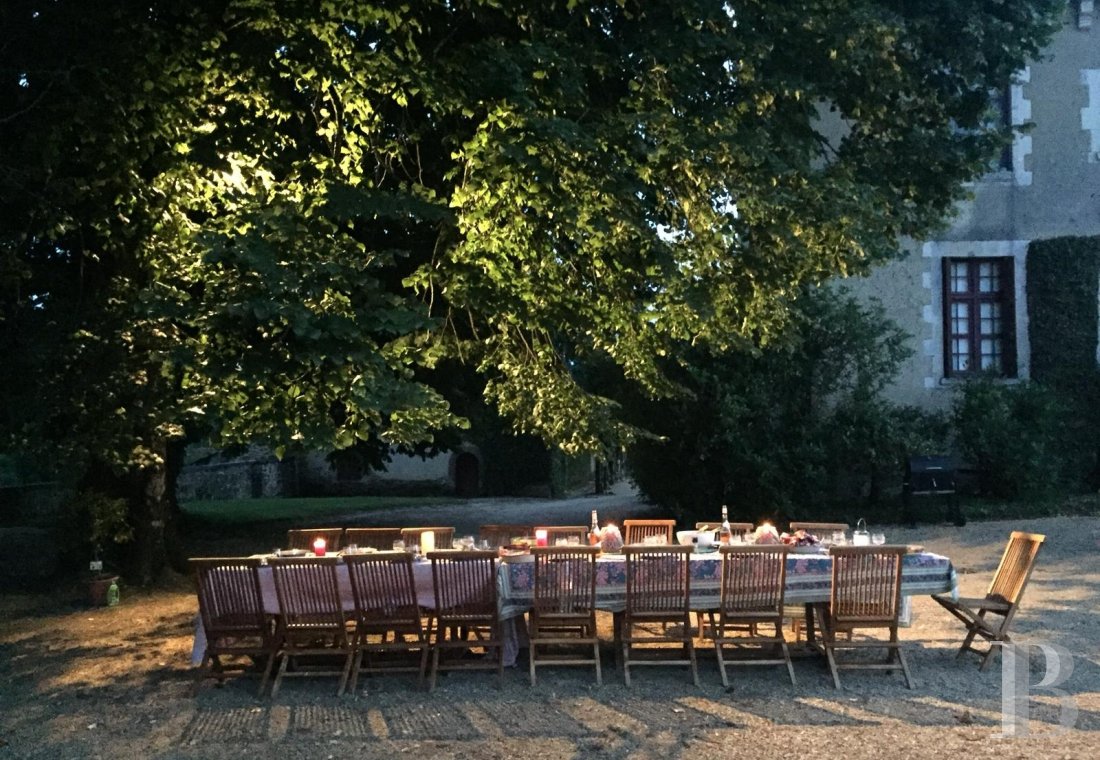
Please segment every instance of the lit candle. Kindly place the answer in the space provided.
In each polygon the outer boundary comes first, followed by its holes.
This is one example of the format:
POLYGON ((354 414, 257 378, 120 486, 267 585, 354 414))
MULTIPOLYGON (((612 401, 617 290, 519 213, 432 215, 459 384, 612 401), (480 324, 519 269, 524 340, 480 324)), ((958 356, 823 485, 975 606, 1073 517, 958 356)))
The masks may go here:
POLYGON ((544 547, 548 545, 548 531, 544 529, 540 529, 535 531, 536 542, 536 546, 544 547))
POLYGON ((316 556, 323 557, 326 553, 326 542, 324 538, 318 536, 313 543, 313 548, 316 556))
POLYGON ((434 531, 425 531, 421 534, 420 543, 421 554, 424 555, 435 550, 435 538, 434 531))

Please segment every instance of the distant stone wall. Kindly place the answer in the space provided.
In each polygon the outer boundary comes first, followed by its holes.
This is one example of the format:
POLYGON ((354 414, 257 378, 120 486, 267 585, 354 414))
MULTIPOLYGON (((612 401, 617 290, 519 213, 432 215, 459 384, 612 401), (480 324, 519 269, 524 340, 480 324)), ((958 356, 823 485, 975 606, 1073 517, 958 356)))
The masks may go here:
POLYGON ((177 496, 180 501, 242 499, 298 495, 298 483, 297 462, 293 460, 271 460, 236 461, 188 465, 181 470, 177 485, 177 496))

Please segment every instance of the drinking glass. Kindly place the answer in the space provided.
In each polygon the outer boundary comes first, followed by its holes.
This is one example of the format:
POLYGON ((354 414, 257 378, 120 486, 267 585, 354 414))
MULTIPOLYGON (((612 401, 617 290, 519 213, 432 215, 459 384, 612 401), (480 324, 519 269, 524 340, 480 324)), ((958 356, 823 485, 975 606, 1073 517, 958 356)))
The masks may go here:
POLYGON ((846 535, 844 531, 834 531, 832 535, 832 541, 833 545, 845 545, 847 541, 846 535))
POLYGON ((349 554, 354 554, 358 553, 358 548, 357 544, 353 543, 349 544, 345 547, 345 552, 349 554))
POLYGON ((874 545, 881 545, 885 544, 886 539, 884 533, 875 533, 871 535, 871 540, 874 545))
POLYGON ((392 547, 394 551, 405 551, 406 547, 404 540, 400 539, 394 541, 392 547))

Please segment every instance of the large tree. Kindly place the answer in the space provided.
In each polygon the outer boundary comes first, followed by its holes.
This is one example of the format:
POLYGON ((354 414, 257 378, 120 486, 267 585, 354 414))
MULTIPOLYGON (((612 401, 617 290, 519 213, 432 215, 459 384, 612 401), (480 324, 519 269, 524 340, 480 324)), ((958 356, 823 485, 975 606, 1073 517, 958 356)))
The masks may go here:
POLYGON ((783 326, 791 297, 803 284, 857 271, 892 253, 899 235, 920 235, 942 218, 1006 136, 988 117, 989 92, 1038 54, 1064 4, 1049 0, 744 0, 408 0, 404 2, 215 0, 96 4, 67 0, 10 0, 0 10, 0 349, 3 353, 7 429, 130 491, 141 578, 160 566, 170 525, 171 444, 191 429, 224 443, 258 441, 276 446, 412 445, 462 421, 446 403, 438 361, 451 356, 474 365, 485 379, 485 396, 516 425, 569 450, 594 449, 628 435, 612 400, 585 391, 571 370, 591 352, 606 354, 647 394, 670 390, 659 360, 693 345, 720 351, 765 341, 783 326))

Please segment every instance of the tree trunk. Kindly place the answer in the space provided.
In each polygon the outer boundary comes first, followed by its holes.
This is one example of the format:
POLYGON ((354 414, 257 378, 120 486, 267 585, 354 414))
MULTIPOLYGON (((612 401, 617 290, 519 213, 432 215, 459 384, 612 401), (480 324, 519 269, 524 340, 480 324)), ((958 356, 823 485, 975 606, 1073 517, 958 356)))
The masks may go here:
POLYGON ((176 484, 182 459, 183 442, 158 440, 150 447, 161 463, 135 471, 129 479, 128 497, 130 506, 130 518, 135 537, 129 548, 128 575, 132 582, 146 586, 159 579, 169 567, 181 568, 183 563, 178 537, 179 508, 176 498, 176 484))

